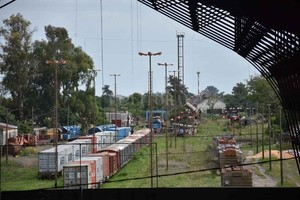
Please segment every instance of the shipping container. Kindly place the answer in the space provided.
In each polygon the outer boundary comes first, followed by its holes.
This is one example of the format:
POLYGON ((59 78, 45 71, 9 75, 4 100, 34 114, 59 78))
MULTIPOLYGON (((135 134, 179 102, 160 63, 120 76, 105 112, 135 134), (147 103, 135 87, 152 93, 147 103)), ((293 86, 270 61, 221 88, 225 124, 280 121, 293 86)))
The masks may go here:
POLYGON ((103 176, 103 180, 101 181, 105 181, 108 180, 111 174, 110 174, 109 157, 109 153, 107 152, 102 152, 100 153, 96 153, 88 154, 87 157, 101 157, 102 159, 102 166, 103 176))
POLYGON ((101 156, 96 157, 94 156, 89 156, 81 158, 81 161, 93 160, 95 161, 96 173, 96 186, 94 187, 98 188, 103 181, 104 177, 103 176, 103 160, 101 156))
POLYGON ((116 140, 117 141, 126 137, 131 134, 131 129, 133 128, 129 127, 118 127, 114 128, 110 128, 107 130, 111 131, 115 131, 117 133, 117 137, 116 140))
POLYGON ((99 132, 95 133, 96 136, 100 136, 102 137, 101 139, 102 143, 101 141, 101 146, 96 149, 102 149, 115 143, 116 143, 117 139, 117 132, 115 131, 102 131, 104 132, 99 132))
POLYGON ((58 145, 56 149, 56 147, 52 147, 52 148, 41 151, 38 154, 38 176, 41 178, 51 178, 57 173, 58 177, 61 173, 63 169, 63 165, 67 164, 73 156, 73 152, 71 147, 58 145), (56 152, 57 154, 57 160, 56 157, 56 152), (57 162, 57 168, 56 165, 56 160, 57 162), (57 152, 56 151, 57 148, 57 152))
POLYGON ((92 189, 96 188, 96 166, 95 161, 91 160, 88 160, 84 161, 80 160, 78 161, 74 161, 68 164, 63 166, 63 179, 64 187, 67 189, 92 189))
POLYGON ((79 157, 80 155, 81 157, 85 156, 90 153, 92 153, 92 149, 93 145, 91 141, 91 139, 81 139, 79 138, 70 142, 67 143, 70 144, 71 144, 79 146, 80 153, 79 157))
POLYGON ((98 153, 106 152, 109 153, 109 167, 110 175, 112 175, 116 173, 121 167, 120 155, 120 149, 115 146, 115 144, 114 144, 100 150, 98 153))

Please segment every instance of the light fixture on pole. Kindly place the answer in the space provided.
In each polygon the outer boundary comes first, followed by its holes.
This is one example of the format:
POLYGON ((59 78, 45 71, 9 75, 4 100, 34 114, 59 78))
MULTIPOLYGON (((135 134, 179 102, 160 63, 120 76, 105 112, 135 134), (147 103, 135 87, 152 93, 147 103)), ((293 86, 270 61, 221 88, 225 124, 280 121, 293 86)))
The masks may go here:
MULTIPOLYGON (((94 89, 93 94, 94 95, 93 108, 92 112, 93 114, 93 145, 95 142, 95 126, 96 120, 95 121, 96 116, 95 118, 96 102, 96 93, 95 80, 97 73, 97 71, 101 71, 102 70, 93 69, 89 69, 89 71, 93 73, 93 85, 94 89)), ((96 153, 96 149, 94 148, 92 149, 93 153, 96 153)), ((93 147, 95 146, 94 144, 93 147)))
MULTIPOLYGON (((158 63, 158 65, 163 66, 164 66, 165 70, 165 102, 164 100, 165 104, 165 108, 167 111, 168 100, 167 95, 168 97, 167 92, 167 67, 169 66, 173 66, 173 64, 163 63, 158 63)), ((168 132, 167 130, 165 131, 166 137, 166 168, 168 171, 168 132)), ((165 127, 167 127, 168 129, 167 120, 165 120, 164 123, 165 123, 165 127)))
POLYGON ((141 52, 137 53, 141 56, 148 56, 149 58, 149 116, 148 125, 150 129, 150 160, 151 167, 150 165, 151 177, 151 189, 153 186, 153 165, 152 161, 153 155, 153 149, 152 145, 153 139, 152 122, 152 76, 151 61, 151 57, 153 56, 157 56, 163 54, 160 52, 154 53, 150 52, 146 53, 141 52))
POLYGON ((51 59, 53 60, 48 60, 47 59, 46 64, 53 64, 55 69, 54 87, 55 93, 55 97, 54 114, 55 132, 54 144, 55 146, 55 188, 57 188, 57 184, 58 166, 58 151, 57 147, 58 139, 58 79, 58 69, 57 69, 59 64, 66 64, 66 61, 61 59, 59 60, 51 59))

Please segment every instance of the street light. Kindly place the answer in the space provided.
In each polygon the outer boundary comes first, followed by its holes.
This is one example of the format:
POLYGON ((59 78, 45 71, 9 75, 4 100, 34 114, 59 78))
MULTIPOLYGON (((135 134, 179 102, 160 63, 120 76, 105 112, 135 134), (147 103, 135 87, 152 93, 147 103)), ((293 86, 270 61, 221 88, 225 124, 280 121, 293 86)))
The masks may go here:
POLYGON ((58 69, 57 69, 59 64, 66 64, 66 61, 61 59, 59 60, 51 59, 53 60, 48 60, 47 59, 46 64, 53 64, 55 68, 55 82, 54 86, 55 92, 55 99, 54 112, 55 132, 55 141, 54 139, 55 145, 55 189, 57 186, 57 182, 58 164, 58 151, 57 147, 58 139, 58 85, 57 81, 58 83, 57 77, 58 79, 58 69))
MULTIPOLYGON (((173 64, 163 63, 158 63, 158 65, 166 67, 165 68, 165 108, 167 111, 167 67, 169 66, 173 66, 173 64)), ((168 169, 168 134, 166 130, 166 169, 168 169)), ((167 120, 165 122, 165 126, 168 127, 166 122, 167 120)))
POLYGON ((160 52, 154 53, 150 52, 146 53, 140 52, 138 54, 141 56, 148 56, 149 58, 149 118, 148 123, 150 130, 150 151, 151 157, 150 155, 151 163, 151 187, 153 187, 153 173, 152 160, 153 156, 152 143, 153 139, 152 122, 152 76, 151 61, 151 57, 153 56, 157 56, 163 54, 160 52))
MULTIPOLYGON (((93 145, 95 142, 95 120, 96 122, 95 117, 96 101, 96 93, 95 82, 95 78, 97 74, 97 71, 101 71, 102 70, 90 69, 88 70, 93 73, 93 80, 94 94, 93 109, 92 114, 93 112, 93 145)), ((93 153, 97 153, 95 151, 97 150, 93 148, 93 153)), ((95 146, 94 144, 93 146, 95 146)))

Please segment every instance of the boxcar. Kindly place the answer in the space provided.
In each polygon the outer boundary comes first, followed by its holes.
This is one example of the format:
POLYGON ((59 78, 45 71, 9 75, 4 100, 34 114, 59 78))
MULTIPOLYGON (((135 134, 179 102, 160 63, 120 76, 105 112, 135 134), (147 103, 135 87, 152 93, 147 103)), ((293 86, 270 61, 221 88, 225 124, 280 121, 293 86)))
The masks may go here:
POLYGON ((64 187, 67 189, 81 189, 79 188, 86 189, 91 189, 96 187, 96 166, 95 161, 89 160, 85 160, 87 161, 74 161, 68 164, 63 166, 63 177, 64 187))
POLYGON ((111 174, 110 174, 109 157, 109 153, 107 152, 102 152, 100 153, 93 153, 86 155, 89 157, 101 157, 102 159, 102 166, 103 176, 103 180, 101 181, 104 181, 108 179, 109 179, 109 178, 111 174))
POLYGON ((72 158, 73 153, 71 147, 57 146, 57 161, 56 158, 56 147, 52 147, 52 148, 41 151, 38 154, 38 176, 41 178, 52 178, 56 173, 60 176, 63 170, 63 166, 68 163, 69 159, 72 158), (57 162, 57 168, 56 165, 56 160, 57 162))

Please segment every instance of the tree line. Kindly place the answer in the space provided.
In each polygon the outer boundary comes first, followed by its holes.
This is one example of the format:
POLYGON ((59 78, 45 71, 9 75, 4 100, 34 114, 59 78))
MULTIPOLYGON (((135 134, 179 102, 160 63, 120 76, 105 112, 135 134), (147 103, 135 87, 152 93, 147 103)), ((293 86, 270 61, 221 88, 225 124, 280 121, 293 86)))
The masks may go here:
MULTIPOLYGON (((101 96, 95 96, 93 82, 95 74, 91 73, 95 68, 92 58, 79 47, 75 46, 69 37, 66 29, 62 27, 56 27, 49 25, 44 27, 46 40, 32 40, 33 35, 36 30, 31 29, 31 23, 18 13, 3 21, 4 26, 0 28, 0 35, 3 39, 1 44, 2 50, 0 54, 0 71, 3 77, 0 86, 0 121, 18 125, 20 133, 29 133, 34 126, 54 127, 55 114, 57 114, 59 126, 80 124, 84 130, 93 123, 96 125, 109 123, 104 112, 112 112, 116 105, 119 111, 128 111, 136 118, 145 116, 145 112, 149 109, 149 93, 142 94, 137 92, 123 98, 118 97, 114 102, 114 97, 109 85, 104 85, 101 96)), ((237 106, 248 107, 258 105, 263 106, 266 102, 271 104, 274 111, 279 105, 279 101, 269 83, 261 76, 250 77, 246 84, 238 83, 233 89, 231 94, 225 94, 213 86, 209 86, 204 90, 210 93, 209 97, 223 100, 228 108, 237 106)), ((187 87, 183 85, 178 77, 170 75, 168 79, 167 93, 153 93, 153 109, 167 109, 171 111, 171 117, 180 111, 188 98, 194 95, 188 91, 187 87)))

